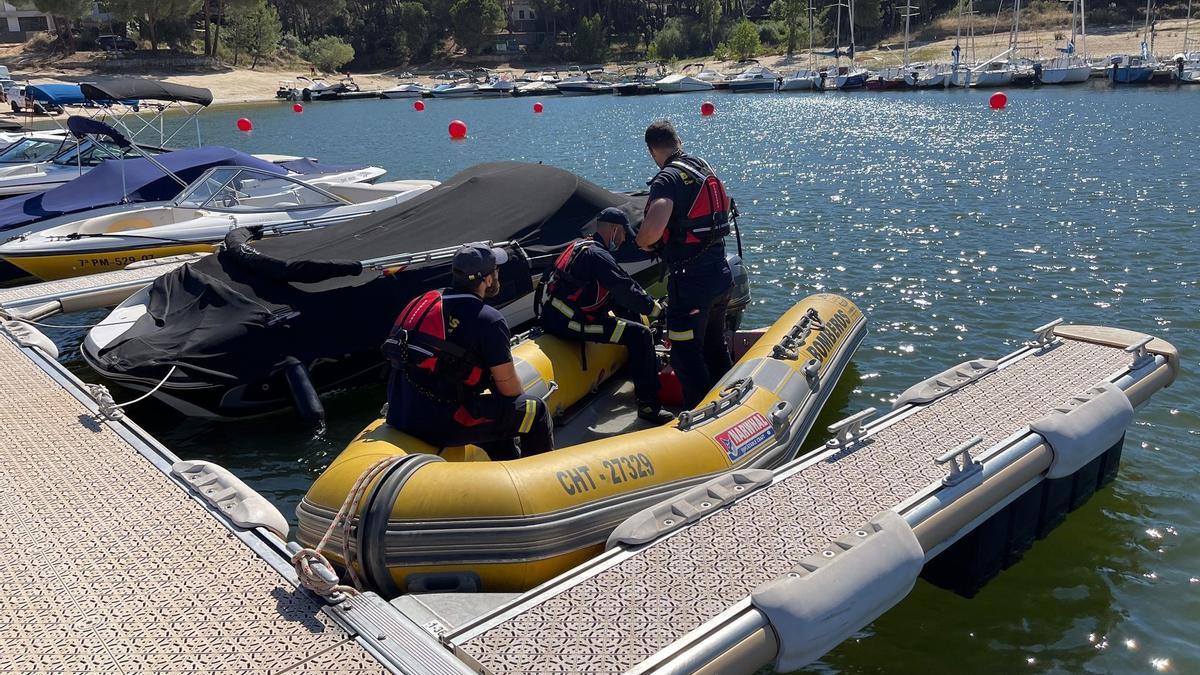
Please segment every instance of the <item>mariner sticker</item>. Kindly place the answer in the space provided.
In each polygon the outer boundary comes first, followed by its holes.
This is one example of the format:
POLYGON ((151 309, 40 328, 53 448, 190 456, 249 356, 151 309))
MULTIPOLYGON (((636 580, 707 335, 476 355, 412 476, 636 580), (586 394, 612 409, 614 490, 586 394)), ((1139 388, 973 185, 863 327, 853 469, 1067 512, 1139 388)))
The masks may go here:
POLYGON ((764 415, 756 412, 746 419, 715 436, 714 440, 723 448, 730 461, 735 461, 774 436, 774 430, 770 423, 764 415))

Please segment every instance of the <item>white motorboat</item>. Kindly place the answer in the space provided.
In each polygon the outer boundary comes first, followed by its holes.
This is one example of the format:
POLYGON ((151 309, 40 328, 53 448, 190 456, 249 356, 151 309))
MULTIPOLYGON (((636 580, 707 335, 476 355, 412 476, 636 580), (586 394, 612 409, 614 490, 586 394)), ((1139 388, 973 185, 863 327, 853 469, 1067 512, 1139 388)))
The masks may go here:
POLYGON ((534 81, 518 84, 512 90, 512 95, 517 97, 528 96, 537 96, 558 95, 562 93, 557 86, 557 81, 536 80, 534 81))
POLYGON ((729 89, 733 92, 738 93, 762 91, 774 91, 780 75, 762 66, 753 66, 745 70, 729 81, 729 89))
POLYGON ((430 95, 435 98, 471 98, 479 95, 479 85, 474 83, 467 82, 467 83, 440 85, 434 88, 430 91, 430 95))
POLYGON ((11 133, 0 133, 0 143, 2 147, 0 151, 0 166, 19 164, 28 164, 50 160, 65 149, 67 143, 72 143, 67 139, 65 130, 56 132, 52 131, 11 133))
POLYGON ((656 81, 659 90, 663 93, 681 93, 711 90, 715 88, 712 81, 701 79, 700 75, 705 72, 703 63, 695 63, 686 66, 676 73, 672 73, 656 81))
POLYGON ((501 78, 491 78, 487 83, 479 86, 477 90, 477 95, 486 97, 507 96, 511 96, 517 85, 511 79, 501 78))
POLYGON ((190 185, 175 201, 165 204, 144 204, 99 215, 90 212, 68 215, 40 224, 43 228, 26 232, 0 246, 0 257, 40 279, 59 279, 119 268, 133 262, 187 253, 209 251, 231 230, 238 227, 260 227, 267 236, 329 226, 402 203, 437 186, 437 181, 398 181, 371 185, 358 183, 306 182, 296 177, 243 166, 224 166, 210 169, 190 185))
MULTIPOLYGON (((50 159, 23 163, 12 162, 0 166, 0 198, 48 190, 77 178, 107 159, 120 159, 139 155, 136 151, 111 143, 88 139, 80 141, 72 139, 63 142, 59 152, 50 159)), ((159 152, 158 148, 142 146, 141 151, 150 153, 159 152)))
POLYGON ((587 73, 583 79, 571 78, 561 81, 556 85, 561 94, 565 96, 575 96, 613 94, 615 83, 621 79, 619 75, 602 71, 596 71, 587 73))
POLYGON ((808 91, 815 90, 820 88, 820 74, 817 70, 803 69, 784 74, 778 83, 778 91, 808 91))
POLYGON ((381 98, 389 99, 420 98, 428 93, 429 89, 422 85, 415 83, 406 83, 382 90, 379 94, 381 98))

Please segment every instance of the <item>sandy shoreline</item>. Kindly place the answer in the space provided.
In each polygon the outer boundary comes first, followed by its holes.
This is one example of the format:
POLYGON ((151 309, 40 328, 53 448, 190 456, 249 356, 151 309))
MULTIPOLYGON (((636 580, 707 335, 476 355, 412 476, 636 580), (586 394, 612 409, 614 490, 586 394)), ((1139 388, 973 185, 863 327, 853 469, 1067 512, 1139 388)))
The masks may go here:
MULTIPOLYGON (((214 105, 229 105, 273 101, 279 82, 310 73, 293 70, 253 70, 242 68, 228 68, 218 72, 180 73, 143 72, 135 75, 210 89, 214 95, 214 105)), ((1113 54, 1139 53, 1142 38, 1140 25, 1093 28, 1087 39, 1088 54, 1095 60, 1113 54)), ((25 66, 11 65, 13 76, 18 82, 67 83, 113 79, 122 75, 85 67, 25 66)), ((1184 20, 1159 21, 1155 52, 1167 59, 1179 50, 1183 41, 1184 20)), ((862 51, 856 61, 867 68, 879 68, 898 64, 903 60, 898 46, 890 42, 886 47, 862 51)), ((948 61, 955 39, 951 36, 941 40, 912 45, 913 60, 948 61)), ((1050 57, 1061 40, 1055 40, 1055 30, 1022 32, 1022 46, 1038 49, 1043 57, 1050 57)), ((389 72, 353 74, 353 78, 362 90, 386 89, 402 81, 395 76, 399 71, 389 72)), ((1007 48, 1008 32, 976 37, 976 53, 982 61, 1007 48)), ((779 70, 808 65, 808 54, 798 54, 791 58, 781 55, 759 57, 763 65, 779 70)), ((19 52, 13 48, 0 50, 0 62, 12 62, 19 52)), ((519 74, 526 66, 500 66, 493 69, 519 74)), ((720 67, 727 65, 709 58, 708 63, 720 67)), ((611 64, 612 69, 620 69, 619 64, 611 64)), ((415 78, 420 81, 431 82, 428 78, 415 78)))

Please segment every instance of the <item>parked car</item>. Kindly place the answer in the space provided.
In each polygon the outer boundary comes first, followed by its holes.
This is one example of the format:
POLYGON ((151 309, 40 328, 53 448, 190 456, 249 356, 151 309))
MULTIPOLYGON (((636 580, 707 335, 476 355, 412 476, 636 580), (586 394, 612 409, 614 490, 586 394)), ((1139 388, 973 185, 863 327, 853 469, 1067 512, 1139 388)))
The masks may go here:
POLYGON ((28 101, 26 98, 26 85, 16 85, 9 87, 6 91, 6 97, 10 104, 11 108, 14 113, 20 113, 24 109, 29 108, 34 112, 39 114, 56 113, 62 113, 63 109, 59 106, 52 103, 44 103, 36 101, 28 101))
POLYGON ((131 51, 135 50, 139 47, 136 42, 128 37, 115 35, 99 35, 96 41, 98 46, 105 51, 131 51))

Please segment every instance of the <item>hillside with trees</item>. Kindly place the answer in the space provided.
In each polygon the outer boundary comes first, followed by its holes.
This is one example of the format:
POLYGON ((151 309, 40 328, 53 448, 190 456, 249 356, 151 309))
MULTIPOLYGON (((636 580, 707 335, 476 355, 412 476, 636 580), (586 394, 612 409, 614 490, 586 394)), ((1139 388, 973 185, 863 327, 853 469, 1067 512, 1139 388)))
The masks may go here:
MULTIPOLYGON (((350 67, 360 71, 468 57, 487 57, 498 52, 509 61, 599 63, 615 58, 672 60, 704 57, 747 58, 766 53, 797 53, 807 49, 810 37, 817 46, 831 42, 835 7, 812 0, 678 0, 670 3, 645 0, 107 0, 99 5, 147 49, 167 49, 213 57, 230 64, 254 68, 264 63, 291 64, 302 61, 328 72, 350 67)), ((861 48, 892 40, 903 27, 904 0, 856 0, 855 7, 856 41, 861 48)), ((932 0, 920 5, 913 27, 916 37, 944 38, 958 12, 958 0, 932 0)), ((1088 12, 1089 25, 1142 23, 1145 4, 1140 0, 1114 0, 1088 12)), ((1010 0, 981 0, 975 3, 977 31, 1006 30, 1012 9, 1010 0)), ((32 0, 39 9, 71 22, 85 17, 94 3, 87 0, 32 0)), ((1064 21, 1060 2, 1037 0, 1023 6, 1022 25, 1064 21)), ((55 48, 65 51, 86 47, 87 31, 63 31, 55 48)), ((1155 19, 1184 15, 1185 2, 1155 8, 1155 19)))

